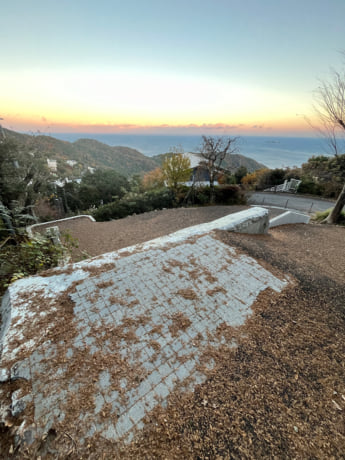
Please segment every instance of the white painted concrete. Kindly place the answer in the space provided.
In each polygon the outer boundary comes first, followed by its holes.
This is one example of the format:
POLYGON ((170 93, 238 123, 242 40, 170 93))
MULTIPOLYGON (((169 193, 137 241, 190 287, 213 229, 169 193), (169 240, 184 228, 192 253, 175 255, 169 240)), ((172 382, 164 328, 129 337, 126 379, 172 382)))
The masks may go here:
POLYGON ((282 225, 291 224, 301 223, 308 224, 310 220, 310 216, 292 211, 288 211, 274 218, 269 221, 269 228, 271 228, 282 225))
POLYGON ((87 218, 94 222, 95 222, 95 219, 90 215, 77 215, 79 216, 75 216, 61 219, 57 220, 49 221, 47 222, 34 224, 27 227, 26 226, 26 230, 29 236, 32 237, 33 235, 32 229, 48 224, 57 224, 61 222, 65 222, 82 218, 87 218))

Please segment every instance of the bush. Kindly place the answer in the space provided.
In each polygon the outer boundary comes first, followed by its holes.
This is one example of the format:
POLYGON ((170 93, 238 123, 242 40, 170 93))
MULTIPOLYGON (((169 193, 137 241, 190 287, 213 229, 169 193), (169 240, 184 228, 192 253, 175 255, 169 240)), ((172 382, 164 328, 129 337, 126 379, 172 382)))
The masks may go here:
MULTIPOLYGON (((246 202, 245 196, 243 190, 237 185, 222 185, 215 187, 215 204, 230 205, 234 205, 245 204, 246 202)), ((210 187, 206 186, 207 187, 197 188, 193 197, 193 204, 201 205, 205 205, 209 203, 211 194, 210 187)))
POLYGON ((234 185, 226 185, 222 186, 219 186, 214 189, 216 194, 215 199, 217 204, 234 205, 245 204, 246 202, 244 191, 238 186, 234 185))
POLYGON ((209 203, 210 201, 210 196, 211 194, 209 185, 204 187, 201 187, 196 189, 194 196, 193 204, 201 205, 205 205, 209 203))
MULTIPOLYGON (((105 205, 101 206, 93 212, 93 217, 98 221, 106 221, 114 219, 120 219, 133 214, 138 214, 151 211, 158 209, 178 207, 187 203, 195 205, 207 205, 210 201, 210 187, 197 188, 193 190, 186 186, 179 186, 179 188, 175 191, 166 188, 157 190, 152 190, 142 194, 129 194, 125 197, 121 199, 105 205)), ((225 185, 223 186, 215 187, 216 197, 216 203, 229 205, 242 204, 246 202, 243 190, 238 185, 225 185)))
MULTIPOLYGON (((322 212, 318 212, 313 215, 312 220, 316 221, 317 222, 321 222, 326 219, 331 211, 331 209, 329 209, 327 210, 322 212)), ((337 223, 337 224, 345 226, 345 211, 342 211, 340 215, 340 217, 337 223)))
POLYGON ((323 186, 320 184, 315 182, 315 181, 308 177, 303 177, 301 182, 298 188, 298 193, 316 195, 322 195, 323 193, 323 186))
POLYGON ((336 199, 339 195, 342 189, 343 185, 344 184, 334 181, 329 181, 331 182, 326 182, 322 183, 323 192, 323 196, 327 198, 332 198, 336 199))
POLYGON ((58 265, 59 261, 64 257, 65 253, 63 247, 55 246, 50 239, 40 236, 29 239, 25 237, 18 237, 3 241, 0 247, 1 256, 0 279, 0 296, 2 296, 9 284, 14 281, 25 276, 31 275, 58 265))
POLYGON ((105 221, 113 219, 119 219, 135 213, 138 214, 151 211, 155 209, 170 208, 176 206, 175 194, 170 189, 161 189, 159 190, 154 190, 141 194, 129 195, 121 199, 100 207, 94 211, 93 216, 97 221, 105 221))

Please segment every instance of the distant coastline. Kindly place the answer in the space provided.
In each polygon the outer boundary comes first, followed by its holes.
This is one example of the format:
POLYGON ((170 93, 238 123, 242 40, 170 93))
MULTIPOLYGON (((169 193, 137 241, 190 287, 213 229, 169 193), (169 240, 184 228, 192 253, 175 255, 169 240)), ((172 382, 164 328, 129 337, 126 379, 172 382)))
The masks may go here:
MULTIPOLYGON (((324 139, 308 137, 277 137, 241 136, 238 143, 239 153, 266 165, 270 168, 274 168, 300 166, 305 162, 313 155, 328 155, 324 139)), ((82 138, 94 139, 100 142, 113 146, 121 146, 133 148, 139 151, 149 157, 168 152, 172 147, 181 145, 184 151, 196 151, 201 142, 201 136, 141 135, 113 134, 79 133, 52 133, 50 135, 58 139, 73 142, 82 138)))

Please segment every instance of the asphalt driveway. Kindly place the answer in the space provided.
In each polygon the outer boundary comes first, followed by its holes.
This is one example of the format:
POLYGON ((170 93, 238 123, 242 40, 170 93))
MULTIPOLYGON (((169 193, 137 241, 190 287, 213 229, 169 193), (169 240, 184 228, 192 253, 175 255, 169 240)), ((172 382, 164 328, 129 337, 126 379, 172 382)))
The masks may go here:
POLYGON ((300 196, 292 194, 268 192, 255 192, 248 199, 249 204, 275 206, 299 211, 309 213, 324 211, 334 206, 334 201, 322 200, 315 197, 305 196, 300 196))

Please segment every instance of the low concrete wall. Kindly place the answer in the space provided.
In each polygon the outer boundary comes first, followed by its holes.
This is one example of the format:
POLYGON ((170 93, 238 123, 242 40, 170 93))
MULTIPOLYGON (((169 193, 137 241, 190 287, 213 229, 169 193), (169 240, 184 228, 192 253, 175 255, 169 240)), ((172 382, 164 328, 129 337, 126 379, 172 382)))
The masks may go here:
POLYGON ((292 224, 301 223, 308 224, 310 220, 310 216, 304 214, 291 211, 288 211, 270 220, 269 224, 269 228, 275 227, 281 225, 292 224))
POLYGON ((267 209, 260 207, 253 207, 253 208, 229 215, 211 222, 215 227, 216 229, 220 229, 230 231, 241 233, 254 234, 262 234, 267 233, 269 225, 269 212, 267 209))
POLYGON ((67 221, 74 220, 82 218, 87 218, 94 222, 96 222, 94 218, 90 215, 77 215, 79 216, 75 216, 46 222, 34 224, 25 228, 29 236, 32 238, 33 234, 32 230, 35 228, 52 224, 57 224, 61 222, 65 222, 67 221))
POLYGON ((118 252, 132 250, 139 246, 142 248, 150 248, 160 246, 164 244, 178 242, 195 235, 198 235, 210 232, 214 230, 223 230, 241 233, 260 234, 267 233, 269 225, 269 213, 267 209, 259 207, 255 207, 250 209, 231 214, 213 221, 185 228, 175 232, 149 241, 144 243, 120 250, 118 252))

